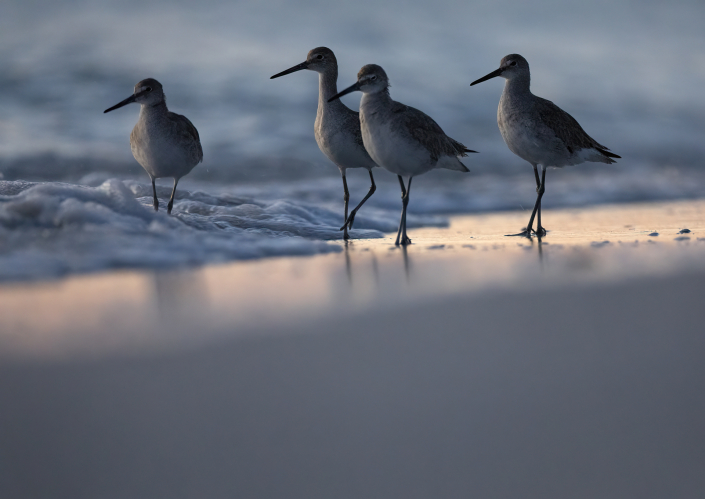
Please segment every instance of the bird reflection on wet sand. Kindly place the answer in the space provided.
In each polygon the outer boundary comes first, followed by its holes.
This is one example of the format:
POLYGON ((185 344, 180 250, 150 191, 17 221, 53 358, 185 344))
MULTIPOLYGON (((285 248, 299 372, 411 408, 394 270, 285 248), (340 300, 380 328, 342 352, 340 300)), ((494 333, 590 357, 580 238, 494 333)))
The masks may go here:
POLYGON ((159 320, 166 324, 181 324, 185 321, 190 322, 195 317, 201 316, 209 307, 208 286, 203 274, 196 268, 173 271, 158 271, 153 273, 153 297, 159 320))
MULTIPOLYGON (((357 264, 363 263, 369 257, 372 275, 374 282, 374 286, 377 290, 380 284, 379 273, 379 267, 375 251, 368 248, 359 249, 354 247, 355 242, 347 240, 343 243, 346 275, 348 283, 351 289, 354 285, 353 270, 353 260, 357 260, 357 264), (365 254, 364 258, 360 255, 365 254), (356 256, 352 256, 355 252, 356 256)), ((358 272, 367 270, 367 265, 357 265, 358 272)))

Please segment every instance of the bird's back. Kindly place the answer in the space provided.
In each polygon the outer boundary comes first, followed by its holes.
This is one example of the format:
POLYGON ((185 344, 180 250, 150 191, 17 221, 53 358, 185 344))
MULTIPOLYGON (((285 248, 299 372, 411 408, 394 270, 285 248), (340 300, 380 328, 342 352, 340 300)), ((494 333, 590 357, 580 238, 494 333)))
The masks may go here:
POLYGON ((457 157, 465 157, 470 150, 461 143, 447 136, 438 124, 429 116, 416 108, 394 101, 391 110, 392 116, 398 115, 401 119, 391 121, 400 133, 407 135, 427 150, 432 160, 437 162, 442 156, 457 157))
POLYGON ((168 116, 174 127, 174 133, 182 148, 186 151, 190 161, 194 166, 203 160, 203 152, 198 131, 189 119, 182 115, 169 111, 168 116))
POLYGON ((551 166, 560 167, 577 164, 587 161, 613 163, 612 157, 619 157, 611 153, 607 147, 600 144, 589 136, 572 116, 550 101, 531 94, 513 95, 505 87, 498 111, 498 124, 503 137, 511 151, 533 164, 540 164, 547 167, 551 166))
POLYGON ((366 148, 377 163, 393 173, 400 175, 419 175, 435 168, 444 168, 465 171, 469 170, 456 158, 470 152, 462 144, 447 137, 438 124, 427 115, 419 110, 392 100, 386 92, 376 94, 364 94, 361 103, 361 119, 363 138, 366 148))

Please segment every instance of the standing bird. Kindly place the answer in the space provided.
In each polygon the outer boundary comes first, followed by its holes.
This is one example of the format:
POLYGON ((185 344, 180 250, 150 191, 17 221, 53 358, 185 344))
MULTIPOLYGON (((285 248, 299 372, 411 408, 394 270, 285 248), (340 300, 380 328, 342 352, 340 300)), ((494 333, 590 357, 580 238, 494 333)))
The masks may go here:
POLYGON ((470 172, 458 158, 471 151, 462 144, 447 136, 436 122, 421 111, 392 100, 389 91, 389 81, 386 73, 379 65, 370 64, 365 66, 359 71, 357 82, 331 98, 332 101, 354 91, 362 91, 363 95, 360 105, 360 119, 363 143, 373 160, 380 166, 397 175, 401 188, 403 205, 400 223, 395 245, 412 243, 406 232, 406 216, 412 178, 436 168, 442 168, 466 172, 470 172), (405 187, 402 176, 409 176, 408 187, 405 187))
POLYGON ((104 111, 104 114, 134 102, 141 104, 139 118, 130 135, 131 149, 134 157, 150 176, 153 189, 153 210, 158 211, 159 203, 156 192, 155 179, 165 177, 174 178, 174 185, 166 211, 171 214, 177 184, 180 178, 188 174, 203 158, 203 153, 198 132, 192 123, 184 116, 168 111, 162 86, 156 79, 148 78, 136 84, 133 95, 104 111))
POLYGON ((272 79, 305 69, 319 73, 319 95, 318 108, 314 128, 316 141, 320 149, 339 169, 342 176, 344 191, 344 225, 339 229, 344 231, 343 236, 345 240, 349 239, 348 229, 352 229, 353 221, 358 210, 376 190, 372 169, 377 166, 363 146, 359 115, 339 101, 331 102, 330 98, 337 93, 338 64, 334 53, 327 47, 318 47, 308 53, 306 61, 271 77, 272 79), (371 186, 367 194, 348 216, 349 194, 346 177, 346 168, 364 168, 368 170, 371 182, 371 186))
POLYGON ((611 158, 621 158, 590 137, 573 117, 548 100, 533 95, 530 90, 530 74, 529 65, 525 58, 517 54, 510 54, 503 58, 498 69, 473 82, 471 86, 498 76, 505 78, 506 82, 499 104, 497 116, 498 125, 504 141, 512 152, 532 164, 534 170, 537 187, 537 199, 527 227, 523 232, 514 235, 530 237, 535 217, 538 213, 536 236, 541 237, 547 233, 541 223, 541 200, 545 190, 545 176, 547 167, 560 167, 579 164, 586 161, 610 164, 616 162, 611 158), (540 179, 537 167, 540 164, 542 168, 540 179))

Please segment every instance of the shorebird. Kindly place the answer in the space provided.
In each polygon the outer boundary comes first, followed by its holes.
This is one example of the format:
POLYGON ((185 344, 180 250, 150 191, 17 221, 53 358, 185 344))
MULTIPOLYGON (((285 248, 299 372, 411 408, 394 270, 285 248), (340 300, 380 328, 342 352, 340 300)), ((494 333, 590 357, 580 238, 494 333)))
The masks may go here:
POLYGON ((386 73, 379 65, 370 64, 363 67, 358 74, 357 82, 329 99, 331 101, 338 99, 342 96, 358 90, 363 92, 360 107, 360 121, 364 146, 375 163, 397 175, 401 187, 402 197, 402 213, 395 245, 412 243, 406 232, 406 216, 412 178, 437 168, 469 172, 468 168, 457 158, 465 156, 471 151, 462 144, 447 136, 434 120, 419 110, 392 100, 389 91, 389 81, 386 73), (409 176, 408 185, 405 188, 403 176, 409 176))
POLYGON ((166 177, 174 179, 174 185, 166 211, 171 214, 176 189, 179 179, 189 173, 203 158, 203 153, 198 132, 192 123, 184 116, 168 111, 162 86, 156 79, 148 78, 136 84, 132 95, 104 112, 104 114, 134 102, 141 104, 139 118, 130 135, 130 145, 134 157, 150 176, 153 189, 153 207, 156 212, 159 206, 154 179, 166 177))
POLYGON ((547 233, 541 223, 541 202, 545 189, 546 169, 550 167, 560 167, 579 164, 586 161, 610 164, 616 162, 611 158, 621 158, 590 137, 573 117, 550 101, 533 95, 530 90, 530 74, 529 65, 525 58, 517 54, 510 54, 503 58, 498 69, 473 82, 471 86, 498 76, 505 78, 506 82, 499 104, 497 116, 498 125, 502 136, 509 149, 514 153, 531 164, 535 174, 537 197, 528 225, 524 231, 513 235, 531 237, 534 218, 538 213, 536 235, 540 238, 547 233), (538 165, 541 165, 541 176, 539 179, 538 165))
POLYGON ((317 114, 314 126, 315 138, 320 150, 340 169, 344 190, 344 225, 339 229, 344 231, 343 236, 345 240, 349 239, 348 229, 351 230, 356 213, 376 190, 372 169, 377 166, 365 149, 363 143, 358 112, 351 110, 340 101, 331 102, 329 98, 337 93, 338 64, 334 53, 328 47, 318 47, 309 52, 305 61, 271 77, 273 79, 302 70, 310 70, 319 73, 319 97, 317 114), (370 190, 348 216, 349 193, 346 177, 347 168, 364 168, 368 170, 371 182, 370 190))

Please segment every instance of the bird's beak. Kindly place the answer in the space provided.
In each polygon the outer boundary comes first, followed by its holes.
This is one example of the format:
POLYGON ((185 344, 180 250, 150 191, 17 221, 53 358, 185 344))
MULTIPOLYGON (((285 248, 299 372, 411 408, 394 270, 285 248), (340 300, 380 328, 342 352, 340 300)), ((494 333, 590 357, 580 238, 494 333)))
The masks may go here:
POLYGON ((137 97, 142 94, 134 94, 129 97, 115 105, 105 110, 104 113, 107 113, 114 110, 122 107, 128 104, 135 102, 137 97))
POLYGON ((496 70, 473 82, 469 85, 471 86, 488 80, 501 75, 505 69, 501 68, 500 68, 496 70))
POLYGON ((284 71, 274 75, 269 78, 273 79, 289 74, 302 70, 308 69, 308 62, 303 62, 284 71))
POLYGON ((358 81, 356 83, 347 88, 335 95, 329 99, 328 98, 328 102, 332 102, 334 100, 339 99, 339 98, 352 92, 360 90, 360 86, 358 81))

